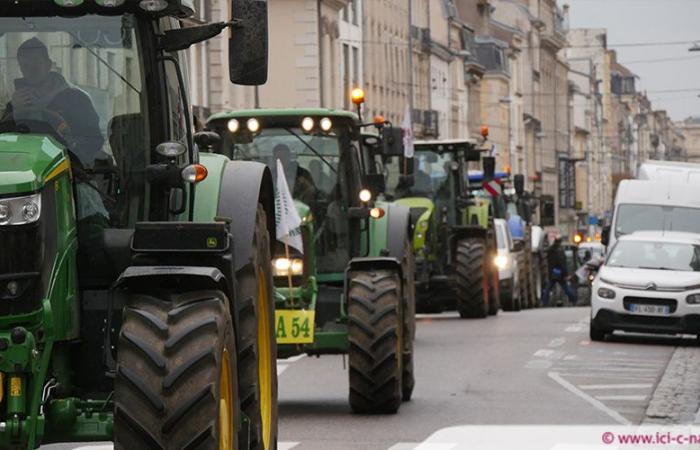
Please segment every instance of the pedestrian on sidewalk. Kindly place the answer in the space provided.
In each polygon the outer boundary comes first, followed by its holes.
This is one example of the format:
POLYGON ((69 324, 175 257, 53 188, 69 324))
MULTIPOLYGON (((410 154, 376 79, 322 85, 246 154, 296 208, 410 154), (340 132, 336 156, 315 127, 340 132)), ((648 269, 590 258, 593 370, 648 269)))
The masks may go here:
POLYGON ((547 257, 549 269, 549 281, 543 293, 542 298, 543 306, 547 307, 549 302, 549 297, 553 288, 557 283, 561 286, 572 305, 576 307, 577 299, 576 293, 570 286, 568 282, 569 275, 567 265, 566 256, 561 244, 562 240, 561 236, 556 236, 554 242, 547 251, 547 257))

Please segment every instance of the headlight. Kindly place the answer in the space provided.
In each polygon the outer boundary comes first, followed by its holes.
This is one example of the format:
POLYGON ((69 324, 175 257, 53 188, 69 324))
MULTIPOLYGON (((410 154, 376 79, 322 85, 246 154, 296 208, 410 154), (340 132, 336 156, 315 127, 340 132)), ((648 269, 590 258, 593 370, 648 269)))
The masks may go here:
POLYGON ((499 255, 495 257, 494 262, 496 266, 500 269, 504 269, 508 267, 509 263, 509 259, 508 256, 504 255, 499 255))
POLYGON ((362 189, 359 193, 359 199, 364 203, 368 203, 372 198, 372 193, 367 189, 362 189))
POLYGON ((35 195, 15 198, 0 198, 0 226, 7 225, 21 225, 33 223, 39 220, 41 213, 41 194, 33 194, 35 195))
POLYGON ((290 275, 294 276, 298 276, 303 274, 304 264, 302 259, 296 259, 278 258, 273 260, 273 276, 278 277, 286 277, 290 275))
POLYGON ((689 304, 700 304, 700 294, 692 294, 688 296, 687 295, 686 302, 689 304))
POLYGON ((610 289, 600 287, 602 288, 599 288, 597 293, 599 297, 606 299, 614 299, 616 295, 614 291, 610 289))

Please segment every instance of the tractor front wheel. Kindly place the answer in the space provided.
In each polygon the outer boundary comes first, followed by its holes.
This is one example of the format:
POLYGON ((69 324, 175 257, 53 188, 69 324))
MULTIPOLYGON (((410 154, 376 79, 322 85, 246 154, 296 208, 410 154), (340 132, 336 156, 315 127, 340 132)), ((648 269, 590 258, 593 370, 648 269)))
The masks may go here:
POLYGON ((465 239, 457 242, 456 263, 455 267, 457 282, 457 307, 461 318, 484 318, 488 316, 489 298, 489 282, 488 275, 489 271, 486 262, 486 253, 483 241, 465 239))
POLYGON ((401 384, 403 367, 404 339, 401 315, 401 281, 397 273, 392 271, 376 271, 374 272, 358 272, 352 275, 350 281, 348 309, 349 369, 349 401, 351 408, 355 413, 370 414, 392 414, 397 412, 402 402, 403 393, 401 384))
POLYGON ((194 448, 212 450, 237 448, 237 428, 241 415, 237 371, 237 354, 228 298, 221 291, 194 291, 185 293, 163 292, 131 295, 120 332, 118 359, 114 391, 115 410, 114 441, 116 450, 149 449, 173 449, 194 448))

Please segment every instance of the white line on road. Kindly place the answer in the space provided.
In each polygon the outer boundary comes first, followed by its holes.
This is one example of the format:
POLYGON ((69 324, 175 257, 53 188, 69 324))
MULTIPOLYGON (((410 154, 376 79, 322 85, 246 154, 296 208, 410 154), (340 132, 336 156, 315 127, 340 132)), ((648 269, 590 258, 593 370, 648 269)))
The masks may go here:
POLYGON ((299 355, 282 360, 279 360, 277 364, 277 373, 278 377, 285 371, 288 369, 291 364, 296 362, 307 356, 304 354, 300 354, 302 355, 299 355))
POLYGON ((561 377, 559 373, 555 372, 548 372, 548 376, 573 394, 586 401, 600 411, 605 413, 614 419, 619 423, 625 425, 631 425, 631 422, 617 412, 609 408, 604 404, 598 400, 590 396, 578 388, 561 377))
POLYGON ((299 442, 279 442, 277 446, 277 450, 289 450, 294 448, 300 444, 299 442))
POLYGON ((560 338, 553 339, 548 345, 548 347, 552 348, 556 348, 561 346, 566 342, 566 338, 562 337, 558 337, 560 338))
POLYGON ((402 442, 394 445, 387 450, 451 450, 457 447, 458 443, 414 443, 402 442))
POLYGON ((554 350, 548 349, 540 349, 533 354, 534 357, 547 358, 548 358, 554 354, 554 350))
POLYGON ((647 396, 645 395, 609 395, 605 396, 596 396, 595 398, 602 401, 641 401, 646 400, 647 396))
POLYGON ((584 390, 596 390, 619 389, 645 389, 653 387, 653 384, 649 383, 629 383, 625 384, 598 384, 582 385, 578 385, 577 387, 584 390))
POLYGON ((654 381, 658 378, 655 376, 645 376, 641 375, 637 376, 633 375, 613 374, 587 373, 583 373, 569 372, 558 370, 558 373, 562 376, 568 377, 589 378, 594 378, 599 379, 603 378, 607 380, 614 380, 637 381, 654 381))

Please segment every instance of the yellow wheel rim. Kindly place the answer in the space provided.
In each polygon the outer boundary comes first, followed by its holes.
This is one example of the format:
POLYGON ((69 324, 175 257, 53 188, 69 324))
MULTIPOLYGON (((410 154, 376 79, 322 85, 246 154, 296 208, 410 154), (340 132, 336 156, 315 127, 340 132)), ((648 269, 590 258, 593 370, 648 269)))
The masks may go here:
POLYGON ((272 345, 270 337, 270 325, 268 320, 269 314, 267 282, 263 268, 259 268, 258 273, 258 335, 259 357, 259 377, 260 399, 260 406, 262 429, 262 434, 264 449, 270 449, 272 419, 272 372, 271 361, 272 345))
POLYGON ((234 418, 233 405, 233 389, 230 366, 230 361, 228 351, 224 348, 221 364, 219 386, 220 386, 219 397, 219 450, 233 450, 236 446, 234 442, 234 418))

